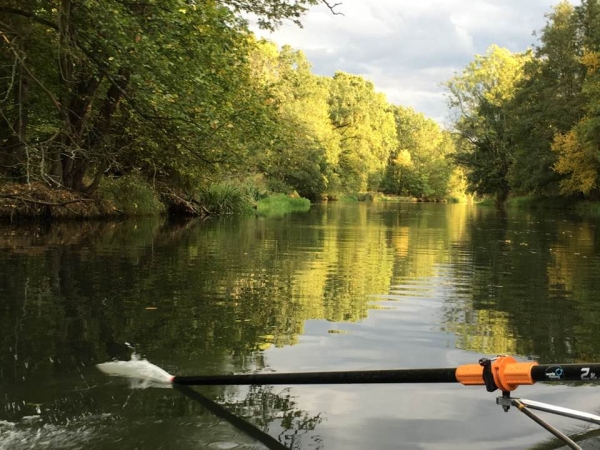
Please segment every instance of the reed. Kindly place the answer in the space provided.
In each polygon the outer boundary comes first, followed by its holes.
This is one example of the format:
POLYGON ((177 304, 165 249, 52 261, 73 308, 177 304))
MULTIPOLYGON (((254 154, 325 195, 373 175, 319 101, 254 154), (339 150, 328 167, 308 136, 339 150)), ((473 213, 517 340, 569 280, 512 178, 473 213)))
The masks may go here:
POLYGON ((197 195, 197 202, 203 206, 209 214, 221 215, 222 214, 241 214, 248 213, 252 210, 253 202, 249 194, 242 189, 236 184, 229 182, 217 182, 209 185, 200 190, 197 195))

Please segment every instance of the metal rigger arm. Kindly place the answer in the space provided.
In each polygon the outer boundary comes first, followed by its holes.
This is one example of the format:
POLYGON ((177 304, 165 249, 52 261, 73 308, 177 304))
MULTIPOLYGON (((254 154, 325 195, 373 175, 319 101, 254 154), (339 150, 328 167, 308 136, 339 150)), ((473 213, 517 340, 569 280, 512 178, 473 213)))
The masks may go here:
POLYGON ((588 365, 549 366, 540 366, 535 363, 517 363, 513 358, 506 356, 502 356, 492 359, 482 358, 479 362, 480 369, 473 366, 475 365, 464 366, 465 373, 473 372, 479 372, 483 382, 490 393, 501 388, 503 395, 497 398, 496 403, 502 407, 507 413, 512 405, 573 449, 581 450, 580 446, 566 435, 532 412, 532 409, 600 425, 600 416, 575 410, 539 402, 520 398, 511 397, 510 392, 520 384, 532 384, 536 381, 558 381, 563 380, 578 381, 597 380, 595 372, 599 367, 588 365))

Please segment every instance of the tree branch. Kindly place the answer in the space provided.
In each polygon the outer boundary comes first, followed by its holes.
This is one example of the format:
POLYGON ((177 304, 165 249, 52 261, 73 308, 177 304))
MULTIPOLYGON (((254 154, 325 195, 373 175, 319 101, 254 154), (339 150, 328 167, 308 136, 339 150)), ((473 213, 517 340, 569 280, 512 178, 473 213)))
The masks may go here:
POLYGON ((44 25, 57 31, 59 26, 52 22, 42 18, 38 17, 34 14, 30 12, 24 11, 14 8, 0 7, 0 12, 17 15, 28 18, 34 21, 44 25))
POLYGON ((330 11, 333 15, 337 15, 344 16, 344 14, 335 10, 335 8, 341 5, 343 3, 336 3, 332 4, 327 0, 321 0, 323 4, 325 4, 330 11))
POLYGON ((39 205, 48 206, 55 206, 62 207, 66 205, 81 202, 94 202, 94 199, 79 199, 58 203, 48 202, 36 200, 31 198, 27 198, 12 194, 0 194, 0 198, 11 199, 39 205))
MULTIPOLYGON (((41 81, 37 79, 29 69, 25 66, 23 58, 19 55, 13 47, 11 42, 5 34, 0 31, 0 37, 9 45, 11 50, 14 54, 21 64, 21 66, 27 73, 31 78, 44 92, 50 99, 57 109, 62 112, 62 107, 60 103, 49 90, 45 87, 41 81)), ((2 7, 0 11, 1 12, 2 7)))

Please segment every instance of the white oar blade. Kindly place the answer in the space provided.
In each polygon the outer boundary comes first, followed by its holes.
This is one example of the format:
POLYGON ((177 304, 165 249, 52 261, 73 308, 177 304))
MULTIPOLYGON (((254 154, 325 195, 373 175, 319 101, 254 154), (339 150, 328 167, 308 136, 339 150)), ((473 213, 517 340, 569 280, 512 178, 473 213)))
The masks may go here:
POLYGON ((139 360, 124 361, 115 361, 98 364, 96 366, 99 370, 106 374, 113 376, 118 376, 156 383, 168 384, 172 383, 173 376, 159 367, 152 364, 145 360, 139 360))

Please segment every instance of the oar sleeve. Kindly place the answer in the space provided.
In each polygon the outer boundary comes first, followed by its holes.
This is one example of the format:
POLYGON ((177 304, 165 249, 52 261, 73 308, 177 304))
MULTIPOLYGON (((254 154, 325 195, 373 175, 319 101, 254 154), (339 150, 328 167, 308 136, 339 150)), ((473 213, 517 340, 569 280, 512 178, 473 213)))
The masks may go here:
MULTIPOLYGON (((509 356, 501 356, 492 361, 484 360, 489 363, 488 369, 489 383, 491 382, 495 387, 504 391, 513 391, 520 385, 530 385, 536 383, 531 374, 532 368, 536 366, 538 362, 518 362, 513 358, 509 356)), ((460 366, 456 369, 456 380, 464 385, 486 385, 485 371, 486 364, 479 363, 460 366)), ((491 391, 495 390, 487 388, 491 391)))

